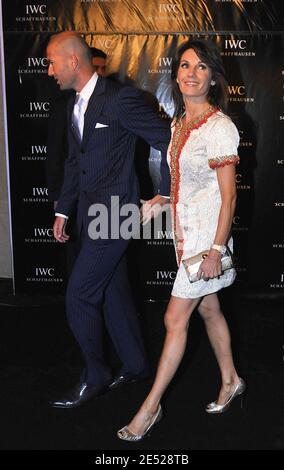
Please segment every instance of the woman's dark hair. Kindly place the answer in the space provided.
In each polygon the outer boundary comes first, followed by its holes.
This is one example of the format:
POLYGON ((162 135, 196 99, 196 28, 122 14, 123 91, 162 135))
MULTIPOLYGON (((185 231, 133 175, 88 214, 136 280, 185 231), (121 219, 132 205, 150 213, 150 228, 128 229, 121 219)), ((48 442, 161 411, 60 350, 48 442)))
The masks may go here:
POLYGON ((207 96, 209 103, 214 106, 219 107, 222 111, 226 112, 227 109, 228 95, 227 83, 223 63, 219 52, 216 46, 210 40, 195 39, 191 39, 180 46, 176 52, 175 56, 173 59, 171 79, 172 79, 172 93, 175 107, 174 118, 179 119, 184 112, 184 104, 182 94, 176 81, 178 71, 182 55, 189 49, 193 49, 197 55, 211 70, 212 74, 212 78, 215 82, 214 86, 211 85, 207 96))

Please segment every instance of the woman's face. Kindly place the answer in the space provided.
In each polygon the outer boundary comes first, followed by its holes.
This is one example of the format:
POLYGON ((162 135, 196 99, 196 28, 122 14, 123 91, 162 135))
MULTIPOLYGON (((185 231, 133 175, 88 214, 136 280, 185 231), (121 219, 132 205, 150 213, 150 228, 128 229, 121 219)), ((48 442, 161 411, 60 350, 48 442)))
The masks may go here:
POLYGON ((177 82, 184 98, 188 98, 197 103, 201 103, 207 100, 207 96, 211 85, 212 75, 211 69, 199 58, 193 49, 188 49, 182 55, 179 66, 177 76, 177 82))

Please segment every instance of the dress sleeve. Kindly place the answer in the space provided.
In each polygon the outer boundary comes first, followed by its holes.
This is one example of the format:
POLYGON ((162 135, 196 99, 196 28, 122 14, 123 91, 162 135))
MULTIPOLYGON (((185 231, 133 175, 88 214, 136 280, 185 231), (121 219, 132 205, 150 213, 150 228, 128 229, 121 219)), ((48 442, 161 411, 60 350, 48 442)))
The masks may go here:
POLYGON ((207 143, 207 148, 208 164, 211 169, 215 169, 230 164, 238 164, 240 159, 239 158, 237 151, 239 143, 239 134, 237 129, 234 123, 233 123, 229 117, 225 117, 217 120, 215 124, 212 128, 207 143))

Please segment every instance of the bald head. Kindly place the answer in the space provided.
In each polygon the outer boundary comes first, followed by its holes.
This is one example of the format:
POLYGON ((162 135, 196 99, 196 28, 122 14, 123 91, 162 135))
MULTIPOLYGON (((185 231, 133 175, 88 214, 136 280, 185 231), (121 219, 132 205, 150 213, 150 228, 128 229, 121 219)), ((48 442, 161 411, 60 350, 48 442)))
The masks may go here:
POLYGON ((76 32, 67 31, 67 32, 60 33, 51 37, 47 47, 47 57, 49 61, 49 65, 48 74, 56 79, 61 89, 68 89, 72 88, 77 91, 80 91, 94 73, 94 68, 92 64, 92 55, 89 47, 82 37, 76 32))
POLYGON ((83 60, 87 62, 91 62, 92 57, 91 52, 89 47, 82 37, 78 33, 70 31, 66 31, 68 32, 63 32, 56 35, 52 36, 49 42, 48 47, 53 47, 56 52, 60 55, 74 55, 83 60))

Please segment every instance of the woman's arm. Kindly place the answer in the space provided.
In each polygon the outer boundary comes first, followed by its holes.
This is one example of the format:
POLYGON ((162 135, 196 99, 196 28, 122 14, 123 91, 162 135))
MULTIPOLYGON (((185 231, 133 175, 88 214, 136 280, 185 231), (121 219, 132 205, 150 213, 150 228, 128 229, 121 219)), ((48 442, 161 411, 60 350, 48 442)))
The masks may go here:
POLYGON ((214 240, 214 244, 223 245, 227 242, 231 231, 232 223, 236 205, 237 194, 236 190, 235 175, 235 164, 231 164, 216 169, 217 173, 217 177, 222 201, 218 221, 217 228, 214 240))
MULTIPOLYGON (((221 245, 225 245, 227 242, 230 235, 236 204, 236 199, 235 166, 233 163, 225 166, 216 168, 217 176, 221 197, 221 206, 219 214, 217 228, 214 240, 214 244, 221 245)), ((221 275, 221 252, 211 248, 209 252, 209 256, 203 261, 200 267, 200 276, 203 271, 205 278, 212 278, 221 275)))

